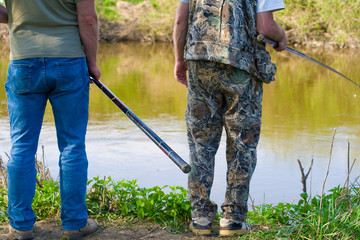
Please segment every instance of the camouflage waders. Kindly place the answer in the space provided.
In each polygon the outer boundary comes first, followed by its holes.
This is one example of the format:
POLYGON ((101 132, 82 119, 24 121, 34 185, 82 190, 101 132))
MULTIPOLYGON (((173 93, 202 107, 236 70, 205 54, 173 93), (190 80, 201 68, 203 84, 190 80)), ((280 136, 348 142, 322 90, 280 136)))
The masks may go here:
POLYGON ((190 152, 190 161, 192 169, 188 178, 189 195, 192 207, 192 218, 203 217, 207 218, 211 221, 215 219, 218 206, 209 200, 214 174, 214 165, 215 155, 219 147, 223 126, 226 132, 227 183, 225 201, 222 205, 223 218, 242 221, 246 219, 250 180, 256 164, 256 148, 259 140, 261 124, 262 83, 246 72, 232 66, 210 61, 188 61, 189 80, 188 85, 188 103, 186 113, 186 119, 190 152))

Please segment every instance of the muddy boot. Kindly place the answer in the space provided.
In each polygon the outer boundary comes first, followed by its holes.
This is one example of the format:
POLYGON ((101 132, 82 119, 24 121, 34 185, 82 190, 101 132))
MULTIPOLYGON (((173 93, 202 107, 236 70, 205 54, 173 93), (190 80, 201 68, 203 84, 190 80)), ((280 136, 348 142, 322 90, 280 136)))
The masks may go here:
POLYGON ((198 235, 211 235, 211 229, 212 225, 210 221, 206 218, 194 218, 191 222, 189 228, 192 232, 198 235))
POLYGON ((33 239, 34 237, 33 232, 32 230, 24 231, 19 231, 15 229, 10 226, 9 227, 9 234, 10 234, 16 238, 18 240, 22 240, 33 239))
POLYGON ((99 226, 95 220, 89 218, 87 221, 87 222, 86 226, 78 230, 64 230, 64 235, 63 233, 62 239, 68 239, 72 240, 74 239, 78 239, 82 237, 93 233, 97 231, 99 227, 99 226))
POLYGON ((220 227, 219 236, 240 236, 249 233, 251 230, 252 232, 252 226, 249 224, 244 222, 240 222, 232 220, 221 218, 220 221, 220 227))

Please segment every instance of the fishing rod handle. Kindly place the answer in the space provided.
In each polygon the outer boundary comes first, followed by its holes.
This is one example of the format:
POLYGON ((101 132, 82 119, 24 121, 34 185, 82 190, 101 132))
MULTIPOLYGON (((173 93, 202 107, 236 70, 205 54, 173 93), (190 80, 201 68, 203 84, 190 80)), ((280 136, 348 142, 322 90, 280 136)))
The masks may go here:
POLYGON ((279 46, 279 43, 266 37, 262 34, 260 34, 257 36, 257 40, 260 42, 263 42, 271 45, 276 48, 279 46))

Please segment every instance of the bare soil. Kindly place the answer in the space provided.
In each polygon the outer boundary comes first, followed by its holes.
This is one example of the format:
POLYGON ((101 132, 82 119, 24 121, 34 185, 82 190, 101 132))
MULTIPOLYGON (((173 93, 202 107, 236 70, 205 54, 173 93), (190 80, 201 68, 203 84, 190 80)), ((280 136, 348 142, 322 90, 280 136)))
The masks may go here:
MULTIPOLYGON (((142 222, 138 222, 130 224, 122 222, 123 221, 108 223, 98 221, 100 225, 99 231, 83 238, 85 240, 124 240, 141 240, 153 239, 160 240, 203 240, 208 239, 212 240, 229 239, 225 237, 218 237, 218 230, 215 229, 212 236, 205 237, 203 236, 197 236, 189 231, 178 234, 168 232, 159 225, 152 223, 142 222)), ((50 218, 35 223, 34 230, 35 240, 46 240, 61 239, 62 233, 62 228, 60 224, 60 220, 57 218, 50 218)), ((0 240, 13 240, 14 238, 8 234, 8 225, 0 225, 0 240)))

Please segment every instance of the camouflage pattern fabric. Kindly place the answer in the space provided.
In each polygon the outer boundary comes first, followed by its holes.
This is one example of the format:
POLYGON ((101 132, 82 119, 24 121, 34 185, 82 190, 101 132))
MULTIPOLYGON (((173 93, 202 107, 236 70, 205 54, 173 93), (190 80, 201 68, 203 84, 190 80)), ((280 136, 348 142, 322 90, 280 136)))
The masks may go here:
POLYGON ((189 28, 185 53, 186 60, 205 60, 218 62, 230 65, 246 71, 265 83, 269 83, 275 80, 274 76, 276 73, 276 65, 271 62, 271 57, 265 48, 265 44, 257 41, 256 18, 256 6, 257 0, 191 0, 189 6, 190 10, 189 21, 189 28))
POLYGON ((189 195, 192 207, 192 218, 205 217, 211 221, 215 219, 218 206, 210 201, 210 194, 214 176, 215 155, 219 146, 223 128, 225 128, 226 134, 227 186, 225 200, 222 206, 224 218, 242 221, 246 219, 249 185, 256 163, 256 149, 260 135, 262 106, 261 105, 263 88, 262 83, 245 71, 225 64, 208 61, 188 61, 189 78, 188 83, 188 103, 186 111, 186 119, 190 152, 190 162, 192 169, 188 177, 188 183, 189 195))

